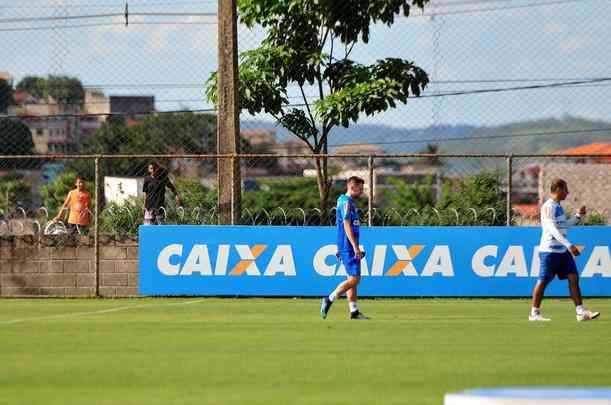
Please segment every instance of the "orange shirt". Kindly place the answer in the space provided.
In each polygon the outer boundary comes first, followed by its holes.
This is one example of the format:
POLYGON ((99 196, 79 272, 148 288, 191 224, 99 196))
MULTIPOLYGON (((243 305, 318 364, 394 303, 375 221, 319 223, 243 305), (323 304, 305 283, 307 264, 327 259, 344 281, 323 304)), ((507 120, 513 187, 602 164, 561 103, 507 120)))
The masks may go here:
POLYGON ((85 191, 81 192, 75 189, 69 192, 68 197, 68 202, 69 214, 68 223, 73 224, 84 226, 88 226, 90 222, 90 217, 89 204, 90 198, 89 193, 85 191))

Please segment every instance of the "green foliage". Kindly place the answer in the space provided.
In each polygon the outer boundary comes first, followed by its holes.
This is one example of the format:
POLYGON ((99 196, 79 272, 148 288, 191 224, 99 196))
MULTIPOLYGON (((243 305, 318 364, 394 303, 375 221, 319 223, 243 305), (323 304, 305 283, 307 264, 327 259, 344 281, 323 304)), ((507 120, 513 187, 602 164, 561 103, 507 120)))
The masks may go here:
POLYGON ((473 219, 467 225, 504 225, 506 222, 506 193, 501 189, 502 183, 502 174, 499 170, 490 172, 482 172, 460 181, 457 191, 447 186, 446 186, 442 193, 442 197, 437 203, 437 208, 445 211, 458 210, 459 212, 466 213, 472 208, 479 212, 480 216, 477 220, 473 219), (490 217, 481 216, 483 210, 493 208, 496 214, 491 224, 490 217))
POLYGON ((34 148, 34 145, 30 129, 23 123, 17 120, 5 118, 0 118, 0 154, 9 155, 27 155, 31 154, 34 148))
POLYGON ((455 225, 505 225, 505 193, 501 190, 502 178, 500 172, 483 172, 476 175, 465 178, 454 184, 447 180, 443 183, 439 201, 435 201, 433 193, 434 188, 432 175, 422 182, 408 184, 404 179, 389 179, 388 184, 395 187, 383 189, 381 193, 383 205, 374 221, 376 224, 395 225, 427 225, 431 226, 440 225, 444 226, 455 225))
POLYGON ((216 206, 217 202, 217 196, 216 191, 212 191, 205 187, 197 180, 189 178, 180 178, 175 181, 176 188, 181 198, 182 205, 189 209, 193 209, 197 207, 208 210, 216 206))
MULTIPOLYGON (((268 113, 303 142, 313 153, 326 153, 329 138, 333 128, 339 125, 346 127, 358 121, 362 114, 373 115, 395 107, 397 102, 406 103, 409 96, 419 96, 429 81, 426 72, 412 62, 395 58, 382 59, 370 65, 362 65, 350 60, 350 54, 356 43, 369 41, 371 25, 377 23, 392 25, 399 14, 408 16, 413 5, 422 9, 429 0, 354 0, 349 3, 332 0, 238 0, 240 20, 249 27, 260 26, 265 29, 265 36, 259 48, 240 54, 239 83, 239 106, 251 114, 268 113), (305 109, 292 108, 288 99, 289 89, 300 88, 305 109), (313 103, 304 90, 308 85, 317 91, 317 98, 313 103)), ((321 158, 317 168, 320 208, 325 211, 329 201, 331 183, 326 158, 321 158)), ((205 97, 214 104, 218 103, 217 85, 218 75, 214 72, 205 84, 205 97)))
POLYGON ((79 79, 65 76, 56 76, 50 75, 47 80, 47 88, 49 96, 53 97, 59 104, 70 105, 81 105, 84 101, 84 89, 79 79))
MULTIPOLYGON (((243 219, 248 223, 253 222, 251 217, 261 213, 265 210, 270 215, 278 216, 279 223, 284 223, 284 218, 280 218, 279 206, 286 211, 296 208, 300 208, 306 211, 320 208, 319 196, 316 187, 316 179, 312 178, 294 178, 290 179, 259 180, 262 187, 260 191, 247 192, 243 193, 242 198, 243 219)), ((337 198, 344 190, 334 185, 331 189, 330 201, 334 203, 337 198)), ((303 218, 300 216, 294 220, 302 219, 295 222, 303 224, 303 218)), ((332 203, 326 209, 332 208, 332 203)), ((294 211, 293 214, 298 215, 294 211)))
MULTIPOLYGON (((122 117, 112 117, 90 138, 83 144, 82 152, 86 154, 131 154, 158 153, 162 154, 183 153, 203 154, 216 152, 216 119, 213 115, 203 114, 185 113, 181 114, 161 114, 146 117, 141 123, 127 128, 122 117)), ((143 176, 147 173, 146 169, 150 161, 146 159, 106 160, 102 165, 102 170, 105 175, 118 176, 143 176)), ((89 177, 93 177, 93 167, 89 162, 70 162, 71 168, 89 177)), ((202 164, 214 170, 216 162, 212 161, 203 161, 202 164)))
POLYGON ((13 95, 14 91, 11 83, 3 79, 0 79, 0 113, 6 113, 9 106, 13 104, 14 100, 13 99, 13 95))
POLYGON ((591 212, 587 214, 582 223, 584 225, 607 225, 608 223, 607 217, 603 214, 596 212, 591 212))
POLYGON ((368 116, 396 107, 396 101, 406 103, 409 96, 418 96, 428 83, 428 77, 425 71, 410 62, 394 58, 387 58, 369 66, 364 66, 351 62, 341 61, 330 65, 325 73, 334 91, 326 97, 315 102, 315 111, 321 121, 333 126, 340 125, 348 127, 351 121, 356 123, 363 112, 368 116), (344 65, 339 69, 335 69, 337 64, 344 65))
POLYGON ((31 193, 30 185, 26 183, 21 175, 14 173, 10 173, 6 176, 0 178, 0 213, 7 213, 12 211, 19 206, 28 205, 32 198, 31 193))
POLYGON ((23 91, 35 97, 41 98, 45 97, 48 93, 47 88, 47 82, 45 78, 34 76, 26 76, 18 83, 16 87, 18 91, 23 91))
POLYGON ((143 212, 144 202, 142 198, 131 197, 122 204, 111 203, 105 206, 100 216, 100 231, 107 234, 125 236, 129 235, 132 236, 137 235, 139 225, 143 224, 143 212))
POLYGON ((402 209, 421 209, 425 207, 434 205, 433 184, 433 177, 429 176, 424 182, 409 184, 404 179, 394 178, 387 179, 387 184, 390 188, 381 189, 380 195, 384 204, 394 207, 399 207, 402 209))
MULTIPOLYGON (((43 199, 43 205, 48 209, 51 216, 55 216, 66 198, 69 192, 75 188, 77 173, 73 171, 68 171, 59 175, 50 183, 41 187, 41 192, 43 199)), ((90 194, 90 210, 94 211, 94 183, 86 178, 85 185, 86 189, 90 194)))
POLYGON ((54 75, 49 75, 46 79, 34 76, 27 76, 20 81, 17 85, 17 90, 26 92, 33 96, 40 98, 48 97, 52 97, 57 103, 65 105, 75 105, 79 106, 83 104, 85 92, 81 82, 78 78, 66 76, 54 75))

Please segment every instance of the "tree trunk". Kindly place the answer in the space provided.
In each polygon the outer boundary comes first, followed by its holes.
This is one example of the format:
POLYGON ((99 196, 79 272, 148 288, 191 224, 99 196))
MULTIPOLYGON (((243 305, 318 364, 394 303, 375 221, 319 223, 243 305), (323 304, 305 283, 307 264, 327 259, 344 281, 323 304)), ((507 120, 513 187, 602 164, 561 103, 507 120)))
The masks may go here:
POLYGON ((328 173, 326 169, 326 157, 317 157, 315 161, 316 167, 317 183, 319 194, 319 206, 320 212, 319 225, 327 225, 328 213, 329 184, 328 177, 328 173))
MULTIPOLYGON (((326 156, 322 157, 317 156, 315 160, 316 167, 317 183, 320 201, 319 200, 320 218, 319 225, 329 225, 329 200, 332 181, 329 177, 328 168, 328 160, 326 156)), ((326 154, 326 144, 324 150, 325 148, 324 154, 326 154)))

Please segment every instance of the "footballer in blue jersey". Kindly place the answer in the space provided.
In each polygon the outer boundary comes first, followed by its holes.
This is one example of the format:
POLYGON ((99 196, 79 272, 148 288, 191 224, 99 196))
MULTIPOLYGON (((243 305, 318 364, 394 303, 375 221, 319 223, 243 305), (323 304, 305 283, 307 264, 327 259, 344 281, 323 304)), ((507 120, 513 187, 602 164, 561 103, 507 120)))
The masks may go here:
POLYGON ((357 287, 361 279, 360 262, 365 254, 360 248, 359 242, 360 230, 360 225, 358 212, 354 203, 354 199, 359 197, 363 192, 364 180, 355 176, 349 178, 347 182, 347 192, 339 197, 337 203, 336 225, 337 227, 337 258, 344 265, 347 275, 347 280, 339 284, 336 288, 329 296, 322 299, 320 312, 323 319, 327 317, 328 312, 333 302, 343 294, 346 293, 348 300, 350 312, 350 319, 367 319, 367 317, 359 311, 357 304, 357 287))

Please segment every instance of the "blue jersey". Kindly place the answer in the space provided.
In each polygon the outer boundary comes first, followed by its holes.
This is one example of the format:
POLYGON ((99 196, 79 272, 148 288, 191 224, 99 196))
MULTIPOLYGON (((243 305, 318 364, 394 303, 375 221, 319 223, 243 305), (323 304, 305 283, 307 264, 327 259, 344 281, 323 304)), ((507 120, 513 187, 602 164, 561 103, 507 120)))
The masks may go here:
POLYGON ((345 219, 349 219, 353 233, 357 243, 359 242, 359 226, 360 228, 359 216, 351 196, 344 194, 337 199, 336 221, 337 229, 337 245, 338 253, 346 252, 350 252, 354 253, 354 250, 345 231, 343 222, 345 219))

